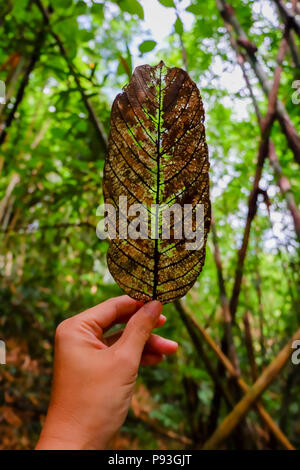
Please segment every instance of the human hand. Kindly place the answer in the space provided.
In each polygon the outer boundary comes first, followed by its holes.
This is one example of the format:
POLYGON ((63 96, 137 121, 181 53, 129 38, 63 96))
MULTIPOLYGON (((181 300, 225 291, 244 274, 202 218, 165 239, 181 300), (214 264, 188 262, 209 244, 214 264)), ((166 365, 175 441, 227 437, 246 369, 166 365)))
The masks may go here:
POLYGON ((154 301, 144 304, 125 295, 110 299, 98 305, 64 321, 59 325, 56 332, 54 370, 50 404, 42 433, 35 449, 104 449, 124 422, 130 405, 139 365, 155 365, 162 361, 164 355, 174 353, 178 346, 176 342, 152 334, 152 330, 163 325, 167 319, 161 314, 162 306, 160 302, 154 301), (127 323, 124 330, 105 337, 105 334, 113 325, 127 323))

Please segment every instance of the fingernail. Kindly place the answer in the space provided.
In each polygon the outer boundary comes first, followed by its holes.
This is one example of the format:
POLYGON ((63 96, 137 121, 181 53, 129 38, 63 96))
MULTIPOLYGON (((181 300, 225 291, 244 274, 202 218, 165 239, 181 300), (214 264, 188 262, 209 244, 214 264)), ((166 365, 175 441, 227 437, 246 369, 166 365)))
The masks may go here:
POLYGON ((157 301, 158 300, 153 300, 144 305, 143 307, 148 315, 152 316, 153 318, 157 318, 160 314, 162 310, 162 306, 161 302, 157 301))
POLYGON ((171 346, 176 346, 177 349, 178 347, 178 343, 175 341, 168 339, 167 340, 168 344, 171 346))
POLYGON ((167 317, 165 315, 161 314, 160 316, 160 320, 161 320, 165 323, 167 321, 167 317))

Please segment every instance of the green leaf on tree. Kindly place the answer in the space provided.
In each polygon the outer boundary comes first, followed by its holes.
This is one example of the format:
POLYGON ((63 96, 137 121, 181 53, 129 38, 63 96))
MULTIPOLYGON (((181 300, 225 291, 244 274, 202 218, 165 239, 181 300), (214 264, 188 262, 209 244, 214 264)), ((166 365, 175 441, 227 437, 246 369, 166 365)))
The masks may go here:
POLYGON ((203 10, 199 4, 194 4, 190 5, 190 6, 186 8, 186 12, 187 11, 195 15, 199 15, 203 13, 203 10))
POLYGON ((139 15, 137 16, 141 19, 144 19, 144 12, 143 8, 137 0, 121 0, 118 4, 121 10, 125 12, 127 12, 133 15, 139 15))
POLYGON ((182 35, 184 31, 182 22, 180 18, 178 16, 174 25, 175 32, 181 36, 182 35))
POLYGON ((173 7, 173 8, 175 7, 174 2, 173 0, 158 0, 160 4, 161 3, 163 6, 168 7, 173 7))
POLYGON ((149 52, 153 50, 157 44, 156 41, 152 40, 145 40, 139 45, 139 49, 141 53, 145 53, 149 52))

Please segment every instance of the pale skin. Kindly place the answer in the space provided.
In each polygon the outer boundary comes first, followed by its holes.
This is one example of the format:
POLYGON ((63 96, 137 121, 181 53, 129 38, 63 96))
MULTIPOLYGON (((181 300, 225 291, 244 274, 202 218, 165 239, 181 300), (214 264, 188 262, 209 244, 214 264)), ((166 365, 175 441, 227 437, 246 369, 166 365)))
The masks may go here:
POLYGON ((166 320, 162 312, 161 302, 154 301, 144 304, 127 296, 120 296, 106 301, 94 307, 64 321, 59 325, 56 332, 53 380, 50 403, 44 426, 36 448, 40 450, 71 449, 105 449, 126 419, 140 365, 155 365, 161 362, 165 355, 174 353, 177 349, 177 343, 152 333, 153 329, 162 326, 166 320), (125 324, 125 328, 111 335, 104 334, 115 324, 125 324))

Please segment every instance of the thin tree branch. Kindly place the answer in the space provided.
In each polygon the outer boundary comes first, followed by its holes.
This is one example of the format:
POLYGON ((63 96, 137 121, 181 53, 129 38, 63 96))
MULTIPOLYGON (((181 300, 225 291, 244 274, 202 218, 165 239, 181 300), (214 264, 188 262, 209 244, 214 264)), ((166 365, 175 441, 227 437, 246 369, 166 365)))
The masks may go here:
POLYGON ((267 114, 265 118, 260 120, 261 126, 261 140, 258 153, 256 169, 252 190, 249 197, 248 204, 248 212, 243 236, 242 245, 238 253, 238 258, 232 294, 230 301, 230 310, 233 322, 235 318, 241 286, 244 264, 246 256, 251 226, 253 220, 256 214, 257 208, 257 199, 259 191, 259 182, 261 178, 264 162, 269 153, 269 139, 272 127, 275 119, 276 111, 277 96, 282 68, 281 64, 287 49, 287 43, 285 33, 280 45, 277 59, 279 60, 274 75, 274 81, 269 94, 267 114))
MULTIPOLYGON (((300 242, 300 213, 291 190, 291 186, 288 180, 284 175, 276 153, 275 146, 272 140, 270 138, 268 157, 271 165, 277 178, 277 183, 283 196, 284 196, 287 202, 287 205, 291 213, 293 220, 296 234, 299 242, 300 242)), ((262 133, 262 122, 260 110, 249 79, 244 64, 244 57, 239 52, 234 43, 235 42, 231 42, 237 53, 237 58, 238 62, 242 69, 245 81, 251 97, 257 118, 262 133)))
POLYGON ((234 365, 238 373, 240 372, 238 359, 234 344, 233 336, 232 331, 232 319, 231 315, 230 310, 229 300, 227 296, 225 283, 223 275, 223 271, 220 251, 219 247, 217 234, 215 222, 213 215, 211 218, 211 223, 212 235, 214 247, 214 257, 217 270, 218 281, 219 289, 219 295, 223 313, 224 329, 224 336, 226 343, 226 352, 234 365))
MULTIPOLYGON (((278 179, 277 182, 281 192, 286 199, 288 207, 291 213, 293 220, 296 234, 299 242, 300 242, 300 213, 291 190, 291 186, 288 180, 284 175, 273 143, 270 139, 268 156, 271 165, 278 179)), ((257 118, 262 133, 263 131, 262 120, 260 110, 249 79, 245 66, 245 59, 244 55, 240 53, 237 43, 232 35, 230 35, 230 40, 232 48, 234 49, 237 55, 237 61, 242 70, 245 81, 251 97, 257 118)), ((283 58, 279 56, 280 63, 279 66, 281 66, 283 58)), ((281 53, 283 50, 281 47, 281 53)))
POLYGON ((211 363, 209 358, 204 351, 202 343, 200 339, 195 330, 195 326, 192 320, 183 307, 180 301, 176 300, 174 303, 176 309, 185 325, 194 345, 206 368, 211 377, 221 392, 226 402, 230 407, 234 406, 234 401, 226 386, 222 382, 217 372, 211 363))
POLYGON ((0 124, 5 119, 4 112, 7 106, 8 105, 13 94, 17 83, 20 76, 23 72, 25 63, 25 58, 18 53, 14 53, 1 68, 1 70, 5 69, 8 65, 10 67, 5 81, 6 89, 5 103, 0 104, 0 124))
POLYGON ((271 140, 269 146, 269 159, 275 173, 278 179, 278 185, 282 194, 285 196, 287 203, 289 209, 292 216, 296 234, 299 242, 300 242, 300 213, 291 190, 291 186, 289 181, 283 174, 283 172, 277 156, 274 144, 271 140))
MULTIPOLYGON (((187 54, 183 39, 182 34, 180 31, 179 33, 177 33, 179 37, 181 50, 183 64, 186 71, 188 72, 188 67, 187 54)), ((174 0, 175 10, 176 17, 179 22, 181 22, 183 29, 183 24, 180 16, 178 7, 177 2, 178 1, 174 0)))
POLYGON ((281 0, 273 0, 277 7, 280 13, 283 18, 286 25, 294 30, 300 38, 300 25, 295 16, 293 11, 286 6, 281 0))
MULTIPOLYGON (((300 138, 288 115, 283 103, 279 100, 277 100, 276 107, 276 116, 281 126, 282 130, 293 153, 295 159, 300 165, 300 138)), ((216 0, 217 7, 224 21, 228 33, 231 39, 235 41, 233 31, 235 31, 240 43, 242 41, 244 45, 251 44, 245 32, 239 22, 232 6, 224 0, 216 0)), ((272 85, 267 76, 264 70, 257 60, 253 47, 245 47, 243 48, 245 56, 253 69, 261 85, 265 95, 269 97, 272 89, 272 85)), ((285 32, 288 38, 288 28, 285 32)))
POLYGON ((257 368, 256 364, 254 351, 253 344, 252 334, 250 326, 249 313, 247 310, 244 316, 243 320, 245 332, 245 342, 248 355, 249 363, 250 363, 251 373, 252 382, 254 383, 257 379, 257 368))
POLYGON ((241 401, 237 404, 232 412, 225 418, 211 437, 203 446, 203 450, 209 450, 216 449, 229 437, 236 427, 248 412, 251 407, 264 392, 276 377, 289 359, 293 351, 291 346, 293 342, 300 339, 300 328, 297 331, 271 363, 263 372, 253 386, 248 391, 241 401))
POLYGON ((74 65, 68 56, 67 52, 63 43, 58 34, 54 32, 51 27, 50 20, 50 16, 48 10, 44 6, 41 0, 34 0, 36 4, 43 16, 44 20, 48 27, 49 31, 51 35, 55 40, 59 48, 61 54, 65 60, 69 69, 70 74, 73 76, 79 92, 82 98, 84 104, 88 112, 90 120, 94 127, 97 135, 101 143, 106 150, 107 147, 107 136, 104 128, 102 124, 98 119, 95 111, 84 89, 81 84, 79 74, 74 65))
POLYGON ((0 224, 5 216, 5 215, 9 202, 9 201, 14 189, 18 184, 20 180, 20 177, 18 173, 13 173, 10 179, 10 181, 6 189, 6 192, 3 198, 0 202, 0 224))
POLYGON ((15 117, 15 115, 20 104, 21 103, 25 93, 25 90, 29 82, 29 78, 38 60, 39 60, 42 47, 45 37, 45 33, 43 29, 38 33, 38 35, 35 42, 35 46, 32 54, 28 64, 25 69, 24 74, 19 87, 14 104, 2 128, 0 135, 0 147, 4 142, 7 135, 7 131, 12 124, 15 117))
POLYGON ((289 28, 288 41, 291 54, 295 67, 300 68, 300 62, 299 51, 294 39, 292 30, 294 26, 293 21, 290 21, 288 17, 291 14, 295 20, 293 13, 297 13, 298 9, 297 8, 297 0, 292 0, 292 10, 287 9, 285 5, 280 2, 274 1, 277 5, 278 10, 281 18, 285 26, 289 28), (284 11, 286 9, 288 14, 284 11))
POLYGON ((265 362, 265 357, 266 353, 265 348, 264 325, 264 315, 262 297, 262 280, 259 269, 259 265, 258 244, 256 244, 256 257, 257 255, 256 264, 256 269, 255 267, 256 274, 255 285, 255 289, 257 293, 258 302, 259 324, 259 329, 260 333, 259 335, 261 351, 262 363, 264 366, 265 362))
MULTIPOLYGON (((237 383, 241 390, 245 393, 249 392, 249 387, 246 383, 241 376, 238 375, 235 368, 232 363, 215 342, 207 332, 197 321, 192 315, 187 312, 180 301, 177 301, 175 305, 177 310, 179 311, 179 309, 183 310, 190 323, 194 326, 195 331, 199 333, 205 342, 211 349, 230 375, 237 383)), ((263 421, 281 444, 284 448, 289 450, 293 450, 294 448, 264 408, 262 404, 256 403, 256 408, 259 414, 263 421)))

